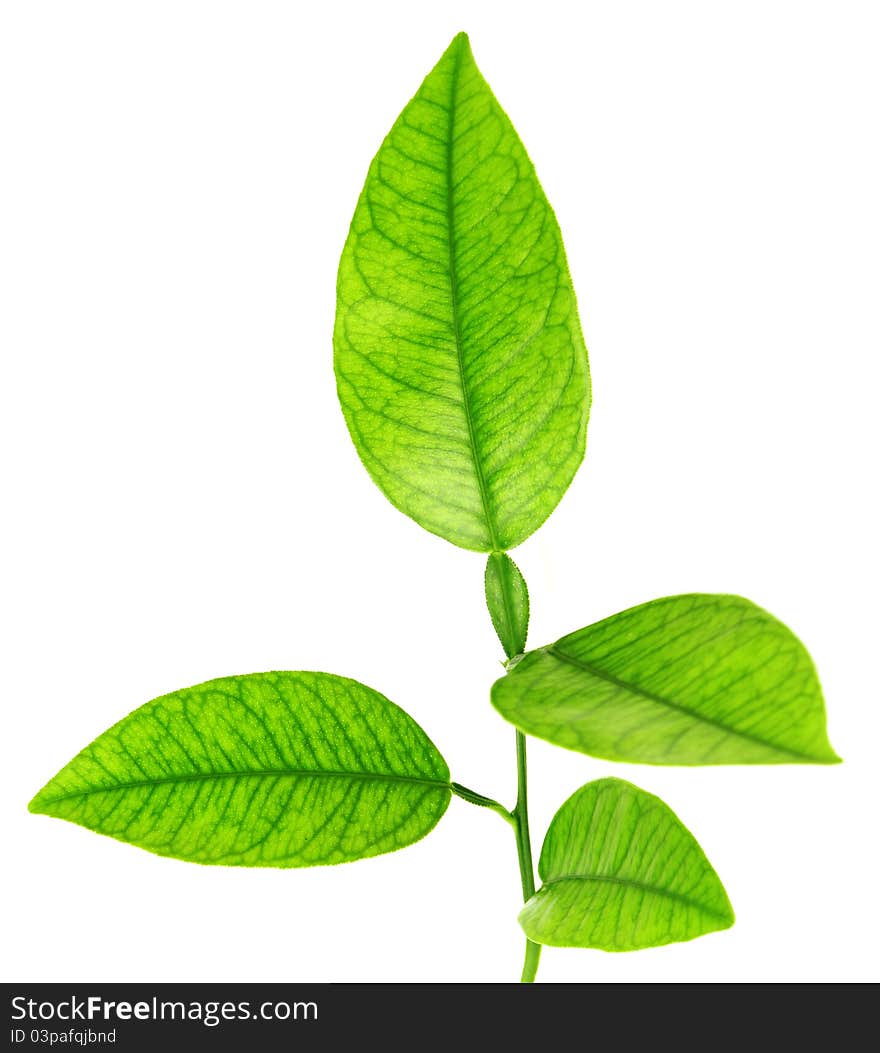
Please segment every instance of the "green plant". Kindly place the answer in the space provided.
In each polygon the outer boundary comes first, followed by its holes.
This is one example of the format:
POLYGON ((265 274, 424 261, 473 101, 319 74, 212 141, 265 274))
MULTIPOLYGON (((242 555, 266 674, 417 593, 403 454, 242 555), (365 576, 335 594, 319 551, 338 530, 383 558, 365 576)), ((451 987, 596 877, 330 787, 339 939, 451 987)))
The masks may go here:
POLYGON ((513 809, 451 781, 447 764, 420 727, 382 694, 354 681, 322 672, 271 672, 219 679, 161 697, 133 712, 85 748, 34 797, 30 810, 63 818, 160 854, 206 864, 288 867, 341 863, 395 850, 424 837, 442 817, 453 795, 500 815, 514 830, 525 904, 519 918, 527 938, 523 980, 534 980, 542 944, 629 950, 688 939, 732 925, 733 913, 724 888, 693 837, 661 800, 612 777, 585 784, 560 807, 547 832, 538 867, 543 885, 535 891, 527 806, 526 734, 607 760, 660 764, 833 763, 820 685, 808 653, 787 628, 749 601, 734 596, 690 595, 655 599, 526 653, 529 601, 525 580, 506 552, 532 534, 554 510, 583 459, 590 395, 587 358, 559 229, 522 144, 482 77, 463 34, 456 37, 391 130, 370 167, 340 262, 334 346, 339 399, 354 443, 367 471, 393 504, 425 528, 462 548, 488 553, 484 579, 488 610, 506 656, 506 674, 492 687, 492 704, 516 729, 518 796, 513 809))

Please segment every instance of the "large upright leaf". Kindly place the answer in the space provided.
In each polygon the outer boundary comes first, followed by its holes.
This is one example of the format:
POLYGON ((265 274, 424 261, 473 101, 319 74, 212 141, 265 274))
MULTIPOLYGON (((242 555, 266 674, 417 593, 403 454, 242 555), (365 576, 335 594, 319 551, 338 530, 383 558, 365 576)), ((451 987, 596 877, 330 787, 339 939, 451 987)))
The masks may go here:
POLYGON ((823 694, 810 656, 792 632, 767 612, 738 596, 693 594, 664 598, 640 605, 568 635, 552 645, 530 653, 492 688, 492 703, 504 717, 524 731, 559 745, 606 759, 657 764, 835 763, 839 760, 828 742, 823 694))
POLYGON ((482 551, 507 549, 524 540, 547 518, 566 490, 583 457, 590 391, 586 353, 560 232, 522 143, 475 64, 466 35, 458 34, 394 125, 370 167, 340 262, 334 344, 338 394, 351 435, 366 469, 391 502, 425 528, 462 547, 482 551))
POLYGON ((159 854, 205 864, 292 867, 345 862, 398 849, 426 835, 445 812, 451 793, 447 765, 423 731, 409 716, 382 695, 356 681, 320 672, 274 672, 218 679, 155 699, 127 716, 84 749, 35 796, 29 809, 77 823, 159 854))
POLYGON ((588 783, 565 802, 551 822, 540 857, 539 873, 544 884, 520 912, 520 923, 531 941, 550 945, 597 948, 609 951, 627 951, 687 940, 734 924, 733 910, 719 878, 690 832, 661 800, 627 782, 610 778, 588 783))

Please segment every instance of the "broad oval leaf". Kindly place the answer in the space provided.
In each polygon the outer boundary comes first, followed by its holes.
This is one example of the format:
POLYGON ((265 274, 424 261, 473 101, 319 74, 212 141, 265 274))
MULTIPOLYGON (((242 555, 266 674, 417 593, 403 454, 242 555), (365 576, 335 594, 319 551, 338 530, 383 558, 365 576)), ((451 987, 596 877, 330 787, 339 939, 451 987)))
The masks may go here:
POLYGON ((205 864, 290 867, 340 863, 392 851, 419 840, 433 828, 447 808, 451 792, 447 765, 420 727, 403 711, 379 693, 351 679, 317 672, 271 672, 217 679, 155 699, 130 714, 87 746, 34 797, 29 810, 62 818, 162 855, 205 864))
POLYGON ((355 212, 339 266, 334 344, 338 395, 354 444, 371 477, 394 505, 428 530, 464 548, 483 551, 512 548, 536 530, 557 505, 583 458, 590 393, 587 358, 559 228, 520 139, 477 68, 466 35, 458 35, 397 120, 372 163, 355 212))
POLYGON ((488 558, 485 573, 485 588, 486 600, 492 622, 504 650, 509 659, 523 653, 526 643, 529 618, 529 597, 525 580, 513 560, 504 553, 492 552, 488 558))
POLYGON ((734 914, 723 885, 695 839, 668 806, 658 798, 625 781, 609 778, 585 784, 563 804, 553 819, 545 839, 538 870, 544 884, 526 904, 518 918, 529 940, 549 945, 594 948, 610 951, 628 951, 688 940, 733 925, 734 914))
POLYGON ((492 688, 492 702, 499 712, 523 731, 575 750, 615 761, 681 765, 840 762, 827 739, 824 701, 813 661, 794 633, 767 612, 738 596, 694 594, 663 598, 632 608, 571 634, 541 650, 531 652, 492 688))

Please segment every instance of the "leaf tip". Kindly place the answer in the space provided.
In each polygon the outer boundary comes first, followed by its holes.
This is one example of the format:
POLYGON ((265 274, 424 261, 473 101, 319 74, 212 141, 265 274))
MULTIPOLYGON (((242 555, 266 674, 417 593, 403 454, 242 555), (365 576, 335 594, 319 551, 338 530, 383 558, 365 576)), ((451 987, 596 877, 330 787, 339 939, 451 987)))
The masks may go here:
POLYGON ((469 57, 473 61, 473 55, 468 34, 464 31, 460 31, 453 38, 445 53, 446 56, 450 56, 457 63, 469 57))
POLYGON ((44 804, 44 789, 41 789, 29 802, 27 806, 29 814, 47 814, 47 810, 44 804))
POLYGON ((803 762, 808 763, 826 765, 837 765, 843 763, 843 759, 836 751, 826 736, 823 736, 824 741, 817 743, 811 751, 803 754, 803 762))
POLYGON ((46 815, 58 817, 57 805, 59 800, 59 792, 62 797, 63 792, 56 783, 57 773, 36 793, 28 803, 27 808, 29 813, 46 815))
POLYGON ((718 907, 713 913, 713 918, 714 924, 706 932, 717 931, 721 931, 729 929, 736 923, 736 914, 726 889, 717 873, 712 867, 712 872, 717 883, 717 887, 723 898, 723 904, 718 907))

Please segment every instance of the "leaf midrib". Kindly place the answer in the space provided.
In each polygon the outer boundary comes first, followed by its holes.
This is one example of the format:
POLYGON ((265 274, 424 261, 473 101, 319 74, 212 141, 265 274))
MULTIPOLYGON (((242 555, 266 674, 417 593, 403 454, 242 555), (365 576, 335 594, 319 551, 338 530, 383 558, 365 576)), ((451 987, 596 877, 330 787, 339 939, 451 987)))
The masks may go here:
POLYGON ((49 805, 93 794, 166 785, 232 778, 236 779, 255 777, 327 777, 386 782, 396 782, 412 785, 422 785, 452 791, 451 782, 425 777, 402 776, 391 773, 357 772, 323 769, 255 769, 231 771, 201 772, 121 782, 106 786, 97 786, 64 794, 42 801, 39 794, 33 803, 49 805))
POLYGON ((730 920, 730 914, 716 910, 709 906, 684 894, 676 892, 633 879, 607 875, 573 873, 561 875, 545 881, 540 891, 552 889, 554 885, 567 881, 590 882, 613 884, 664 897, 687 906, 695 908, 719 920, 730 920))
POLYGON ((614 686, 630 692, 656 704, 664 706, 676 712, 684 714, 691 718, 776 751, 806 761, 815 762, 816 756, 783 746, 746 731, 737 729, 719 720, 696 711, 648 690, 638 685, 621 679, 583 660, 567 654, 557 649, 556 645, 551 645, 543 650, 558 660, 571 665, 614 686))
POLYGON ((467 426, 472 459, 491 549, 500 551, 494 519, 491 512, 488 491, 477 446, 475 429, 465 375, 462 345, 456 260, 455 211, 453 181, 453 155, 456 95, 460 69, 463 44, 460 40, 455 51, 455 58, 451 80, 446 157, 446 192, 449 270, 453 331, 462 397, 462 405, 467 426))

